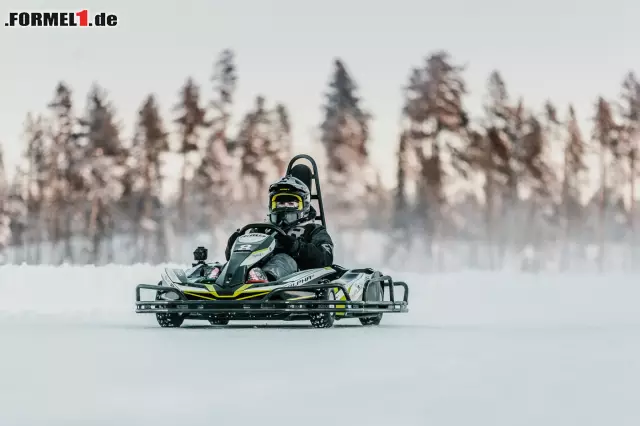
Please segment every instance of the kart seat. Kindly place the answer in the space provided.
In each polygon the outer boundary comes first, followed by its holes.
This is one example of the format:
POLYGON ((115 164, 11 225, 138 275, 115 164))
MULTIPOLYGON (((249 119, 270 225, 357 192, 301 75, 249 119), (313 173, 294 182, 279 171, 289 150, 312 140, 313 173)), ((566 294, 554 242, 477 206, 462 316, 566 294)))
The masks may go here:
POLYGON ((303 164, 296 164, 291 170, 291 175, 296 178, 302 181, 309 189, 311 192, 312 184, 312 180, 313 174, 311 170, 307 165, 303 164))

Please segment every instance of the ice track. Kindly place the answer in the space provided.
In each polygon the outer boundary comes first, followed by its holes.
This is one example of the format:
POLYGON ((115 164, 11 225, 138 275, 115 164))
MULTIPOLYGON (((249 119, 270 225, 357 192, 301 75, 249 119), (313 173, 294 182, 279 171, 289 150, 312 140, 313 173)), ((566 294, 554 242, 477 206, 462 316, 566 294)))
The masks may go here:
POLYGON ((640 277, 624 275, 590 276, 463 273, 430 276, 398 275, 411 285, 410 314, 385 316, 379 328, 362 328, 356 320, 340 322, 331 330, 315 330, 302 323, 233 323, 227 328, 216 328, 190 321, 182 329, 159 329, 153 316, 133 314, 135 283, 156 281, 159 267, 39 267, 1 266, 0 271, 0 426, 184 425, 362 425, 613 426, 640 425, 640 277))

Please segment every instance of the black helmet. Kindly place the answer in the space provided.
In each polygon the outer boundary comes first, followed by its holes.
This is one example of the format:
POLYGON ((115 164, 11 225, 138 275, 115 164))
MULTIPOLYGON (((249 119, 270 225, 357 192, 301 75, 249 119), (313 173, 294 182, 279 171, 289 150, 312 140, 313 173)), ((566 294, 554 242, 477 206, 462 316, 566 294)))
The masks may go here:
POLYGON ((309 189, 301 180, 291 176, 286 176, 269 186, 269 221, 273 224, 279 226, 284 225, 289 226, 300 222, 306 219, 310 216, 311 200, 311 195, 309 189))

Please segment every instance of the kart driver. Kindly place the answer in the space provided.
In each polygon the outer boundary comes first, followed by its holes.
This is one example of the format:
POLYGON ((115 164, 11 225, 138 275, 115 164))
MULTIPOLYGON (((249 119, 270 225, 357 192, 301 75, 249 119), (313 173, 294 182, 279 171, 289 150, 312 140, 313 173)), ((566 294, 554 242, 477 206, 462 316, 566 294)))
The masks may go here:
MULTIPOLYGON (((275 253, 261 268, 255 267, 250 270, 247 283, 261 283, 276 280, 301 270, 331 266, 333 262, 333 242, 325 227, 315 222, 316 213, 311 203, 310 187, 311 183, 311 171, 306 165, 296 165, 291 169, 291 174, 272 184, 269 188, 269 222, 281 228, 287 235, 275 233, 276 244, 275 253)), ((238 230, 232 234, 228 241, 225 253, 226 260, 229 260, 233 244, 240 234, 238 230)), ((212 271, 212 276, 220 273, 212 271)))

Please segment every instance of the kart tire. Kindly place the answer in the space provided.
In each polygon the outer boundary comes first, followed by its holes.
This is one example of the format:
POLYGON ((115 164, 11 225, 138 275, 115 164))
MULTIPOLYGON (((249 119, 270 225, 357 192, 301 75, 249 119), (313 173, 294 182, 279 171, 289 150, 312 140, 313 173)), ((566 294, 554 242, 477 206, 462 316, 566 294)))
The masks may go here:
MULTIPOLYGON (((159 325, 164 328, 175 328, 180 327, 183 323, 185 319, 183 315, 175 313, 156 313, 156 319, 159 325)), ((160 300, 160 292, 156 292, 156 300, 160 300)))
POLYGON ((185 318, 180 314, 157 313, 156 318, 158 323, 161 327, 174 328, 180 327, 184 321, 185 318))
MULTIPOLYGON (((330 328, 333 326, 335 319, 335 313, 332 312, 328 313, 314 313, 310 314, 310 318, 311 324, 313 328, 330 328)), ((326 288, 319 291, 318 296, 318 300, 335 300, 335 294, 332 288, 326 288)), ((331 308, 335 308, 335 305, 323 305, 323 307, 331 308)))
MULTIPOLYGON (((364 300, 368 302, 379 301, 383 301, 383 289, 380 283, 376 282, 368 286, 367 291, 364 300)), ((379 325, 384 314, 380 313, 372 316, 362 317, 359 318, 360 323, 364 326, 375 326, 379 325)), ((372 278, 377 278, 381 276, 380 272, 375 272, 372 278)))
POLYGON ((209 318, 209 323, 214 326, 221 326, 228 325, 229 321, 229 319, 227 318, 209 318))

